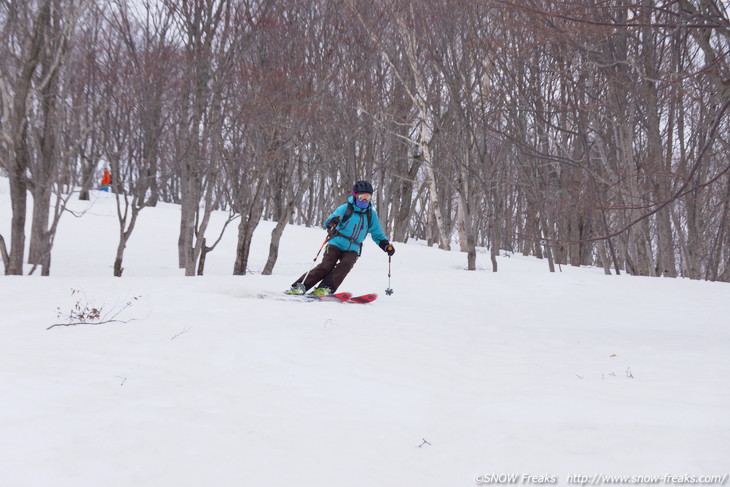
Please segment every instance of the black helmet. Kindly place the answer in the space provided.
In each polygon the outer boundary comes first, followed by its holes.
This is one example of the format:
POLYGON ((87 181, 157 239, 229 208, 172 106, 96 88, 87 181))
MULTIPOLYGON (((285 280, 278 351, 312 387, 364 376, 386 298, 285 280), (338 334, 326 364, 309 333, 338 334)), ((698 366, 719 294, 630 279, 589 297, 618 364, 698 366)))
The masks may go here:
POLYGON ((357 181, 354 185, 352 189, 353 193, 373 193, 373 188, 371 184, 367 181, 361 180, 362 181, 357 181))

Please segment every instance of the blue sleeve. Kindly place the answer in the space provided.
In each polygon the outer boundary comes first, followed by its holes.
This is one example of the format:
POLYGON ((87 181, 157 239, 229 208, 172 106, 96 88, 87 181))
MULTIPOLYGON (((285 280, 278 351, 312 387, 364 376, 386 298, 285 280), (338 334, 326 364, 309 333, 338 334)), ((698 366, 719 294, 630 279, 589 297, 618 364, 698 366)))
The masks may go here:
POLYGON ((368 229, 374 242, 379 245, 383 240, 387 240, 387 238, 383 231, 376 211, 372 208, 372 220, 368 229))
POLYGON ((347 204, 344 204, 340 206, 324 221, 323 226, 323 228, 327 229, 329 221, 336 216, 340 216, 339 217, 341 221, 344 216, 347 208, 347 204))

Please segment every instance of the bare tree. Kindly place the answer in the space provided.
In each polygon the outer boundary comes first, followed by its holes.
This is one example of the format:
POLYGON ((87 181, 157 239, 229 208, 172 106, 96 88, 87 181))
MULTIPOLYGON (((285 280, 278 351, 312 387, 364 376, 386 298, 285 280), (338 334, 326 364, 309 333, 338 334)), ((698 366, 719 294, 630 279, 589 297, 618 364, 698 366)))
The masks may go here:
POLYGON ((179 190, 181 206, 181 222, 178 246, 180 267, 185 269, 185 275, 193 277, 204 243, 205 235, 212 211, 222 145, 222 130, 224 118, 221 109, 221 100, 230 67, 230 57, 233 51, 232 30, 237 19, 233 14, 232 0, 209 0, 198 2, 165 0, 163 4, 174 20, 175 29, 180 37, 179 43, 183 53, 177 84, 180 88, 177 104, 179 111, 175 115, 178 121, 175 128, 177 173, 179 177, 179 190))
POLYGON ((372 19, 366 19, 361 9, 352 2, 348 3, 356 17, 367 32, 392 70, 395 78, 402 84, 415 110, 414 133, 409 137, 418 159, 422 162, 429 193, 431 215, 439 245, 443 249, 450 250, 450 239, 447 225, 442 214, 441 202, 436 176, 435 162, 431 152, 431 146, 438 117, 430 100, 428 83, 438 79, 438 73, 426 73, 429 64, 423 61, 423 44, 418 42, 417 33, 423 31, 423 8, 416 9, 412 1, 404 4, 388 3, 379 14, 377 30, 372 19), (383 36, 387 29, 382 29, 382 23, 385 19, 386 8, 392 22, 390 31, 394 35, 386 40, 383 36), (396 53, 391 53, 389 48, 393 43, 399 47, 398 55, 402 55, 404 61, 400 67, 395 62, 396 53))
POLYGON ((120 3, 110 16, 110 22, 116 35, 111 38, 105 79, 110 83, 109 108, 105 117, 107 123, 102 129, 108 140, 106 158, 111 164, 114 177, 112 188, 115 195, 119 225, 119 241, 113 267, 115 276, 122 276, 124 251, 135 227, 139 214, 144 207, 156 205, 158 199, 159 169, 162 153, 162 138, 169 130, 169 125, 164 116, 164 112, 169 106, 169 86, 167 72, 173 70, 173 63, 178 59, 168 39, 171 26, 171 19, 166 10, 157 4, 144 3, 143 17, 139 18, 129 10, 125 4, 120 3))
POLYGON ((31 263, 42 264, 44 276, 48 274, 50 263, 50 250, 63 203, 57 201, 54 222, 48 229, 50 199, 62 155, 73 159, 71 148, 60 147, 59 124, 61 81, 59 77, 67 51, 67 41, 75 27, 80 11, 76 2, 43 1, 3 4, 3 50, 6 54, 1 61, 0 94, 2 110, 2 145, 0 149, 0 160, 9 177, 13 216, 11 226, 11 248, 8 253, 3 242, 3 254, 8 254, 6 274, 23 274, 26 212, 27 208, 26 189, 34 193, 33 237, 31 243, 31 263))

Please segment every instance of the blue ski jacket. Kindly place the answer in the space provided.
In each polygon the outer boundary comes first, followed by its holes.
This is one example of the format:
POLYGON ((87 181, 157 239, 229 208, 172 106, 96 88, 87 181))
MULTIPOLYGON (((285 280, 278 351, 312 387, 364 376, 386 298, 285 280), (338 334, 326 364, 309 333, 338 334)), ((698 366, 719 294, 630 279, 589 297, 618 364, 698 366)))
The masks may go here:
POLYGON ((355 251, 359 254, 361 253, 362 243, 369 232, 374 242, 379 245, 383 241, 387 239, 383 231, 377 215, 371 204, 366 208, 362 209, 356 206, 354 196, 349 196, 348 202, 338 207, 326 220, 323 225, 326 230, 333 218, 339 216, 339 223, 335 230, 335 236, 330 239, 328 243, 335 246, 344 251, 355 251), (352 205, 353 210, 349 218, 343 221, 346 213, 348 209, 348 205, 352 205), (371 213, 370 221, 368 227, 368 219, 367 212, 371 213))

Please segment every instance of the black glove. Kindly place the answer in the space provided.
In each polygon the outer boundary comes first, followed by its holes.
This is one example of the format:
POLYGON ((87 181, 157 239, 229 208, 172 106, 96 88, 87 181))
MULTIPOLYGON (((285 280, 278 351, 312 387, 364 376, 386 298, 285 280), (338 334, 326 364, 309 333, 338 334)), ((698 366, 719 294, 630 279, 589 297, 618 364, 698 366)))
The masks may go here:
POLYGON ((337 215, 327 221, 326 224, 327 229, 331 230, 335 228, 339 225, 340 221, 340 217, 341 216, 337 215))
POLYGON ((390 256, 392 256, 395 252, 395 251, 394 247, 390 244, 388 240, 382 240, 379 245, 381 249, 382 249, 390 256))

